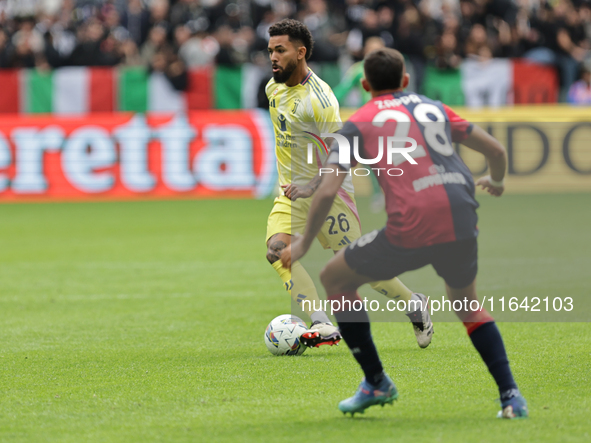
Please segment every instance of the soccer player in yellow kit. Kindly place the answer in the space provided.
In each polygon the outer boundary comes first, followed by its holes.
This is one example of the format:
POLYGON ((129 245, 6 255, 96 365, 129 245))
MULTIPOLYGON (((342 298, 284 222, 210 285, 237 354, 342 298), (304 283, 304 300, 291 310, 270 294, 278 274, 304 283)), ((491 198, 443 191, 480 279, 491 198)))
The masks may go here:
MULTIPOLYGON (((299 262, 292 264, 291 271, 283 267, 280 258, 282 250, 291 244, 292 235, 304 232, 312 195, 321 181, 317 171, 327 153, 318 152, 310 165, 307 161, 307 140, 301 140, 301 128, 311 129, 310 136, 320 140, 320 133, 336 133, 341 127, 338 103, 330 87, 311 71, 307 65, 313 46, 312 36, 304 24, 295 20, 285 19, 271 26, 269 30, 270 37, 268 49, 273 71, 273 77, 266 86, 271 118, 274 126, 279 181, 283 194, 276 198, 267 225, 267 258, 279 275, 293 300, 299 303, 312 320, 311 328, 301 337, 303 343, 310 347, 338 343, 342 337, 323 310, 315 310, 320 304, 315 285, 307 272, 299 262)), ((336 252, 361 236, 361 230, 350 177, 346 177, 318 238, 325 250, 329 248, 336 252)), ((398 278, 372 284, 373 289, 390 298, 421 301, 420 306, 426 306, 426 296, 411 292, 398 278)), ((412 323, 419 346, 425 348, 432 341, 433 325, 426 309, 407 313, 412 323)))

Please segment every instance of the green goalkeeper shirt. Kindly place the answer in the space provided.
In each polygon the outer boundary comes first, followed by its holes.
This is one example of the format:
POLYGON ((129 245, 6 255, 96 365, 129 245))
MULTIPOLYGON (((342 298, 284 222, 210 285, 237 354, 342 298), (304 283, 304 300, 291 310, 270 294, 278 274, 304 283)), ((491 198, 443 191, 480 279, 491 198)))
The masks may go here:
POLYGON ((371 98, 371 94, 363 89, 360 82, 363 77, 364 79, 364 62, 360 61, 352 65, 345 74, 342 80, 333 90, 334 94, 342 107, 344 105, 344 101, 350 92, 355 88, 359 88, 361 91, 363 104, 367 103, 371 98))

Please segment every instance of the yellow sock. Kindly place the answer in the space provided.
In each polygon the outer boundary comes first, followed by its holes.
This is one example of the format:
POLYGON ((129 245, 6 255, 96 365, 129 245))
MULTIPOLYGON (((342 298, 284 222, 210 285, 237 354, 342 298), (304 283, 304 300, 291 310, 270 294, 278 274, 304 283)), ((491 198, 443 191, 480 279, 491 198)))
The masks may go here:
POLYGON ((410 301, 412 296, 413 292, 408 288, 396 277, 392 279, 387 281, 382 281, 371 283, 370 286, 376 291, 390 298, 400 300, 410 301))
MULTIPOLYGON (((311 316, 315 313, 314 306, 318 309, 321 305, 314 283, 309 275, 302 265, 298 262, 293 263, 291 271, 283 267, 280 260, 272 264, 273 268, 277 271, 284 284, 284 288, 289 292, 291 297, 302 309, 307 314, 314 320, 317 315, 311 316), (303 303, 305 299, 307 303, 303 303)), ((321 321, 328 321, 328 318, 322 318, 321 321)))

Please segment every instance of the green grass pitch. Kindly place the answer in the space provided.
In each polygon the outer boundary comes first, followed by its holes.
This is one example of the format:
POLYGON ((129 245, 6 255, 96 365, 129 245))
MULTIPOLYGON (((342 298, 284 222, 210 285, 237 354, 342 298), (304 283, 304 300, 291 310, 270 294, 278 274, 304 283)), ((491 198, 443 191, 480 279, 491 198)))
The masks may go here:
MULTIPOLYGON (((263 331, 271 318, 290 311, 290 301, 273 269, 265 262, 264 228, 273 201, 185 201, 0 205, 0 442, 201 442, 216 441, 430 442, 591 442, 591 323, 500 323, 515 376, 529 403, 531 419, 523 421, 496 420, 495 385, 459 323, 437 323, 432 345, 425 350, 418 349, 409 323, 374 323, 373 332, 385 366, 401 391, 393 407, 371 408, 363 415, 345 418, 336 408, 337 402, 353 393, 362 375, 345 345, 309 350, 301 357, 271 357, 263 343, 263 331)), ((505 196, 499 199, 480 196, 480 261, 479 286, 481 295, 565 295, 577 293, 589 297, 589 231, 591 212, 588 195, 505 196)), ((405 274, 401 279, 414 289, 440 298, 444 287, 431 269, 405 274)), ((317 275, 321 264, 311 255, 312 275, 317 275)))

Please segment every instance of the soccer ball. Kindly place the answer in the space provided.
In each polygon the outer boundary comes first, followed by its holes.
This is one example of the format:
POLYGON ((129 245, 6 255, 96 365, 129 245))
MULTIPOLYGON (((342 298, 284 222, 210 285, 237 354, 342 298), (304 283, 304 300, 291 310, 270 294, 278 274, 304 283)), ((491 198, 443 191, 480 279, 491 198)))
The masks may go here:
POLYGON ((274 355, 301 355, 306 350, 306 346, 302 345, 300 341, 300 336, 308 329, 303 320, 295 316, 289 314, 285 314, 277 317, 270 322, 265 331, 264 338, 265 343, 270 352, 274 355))

